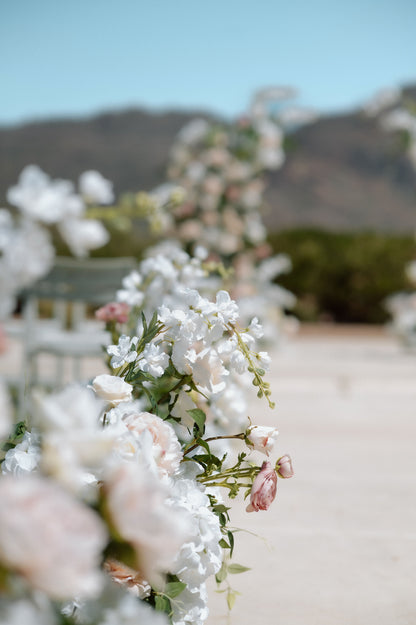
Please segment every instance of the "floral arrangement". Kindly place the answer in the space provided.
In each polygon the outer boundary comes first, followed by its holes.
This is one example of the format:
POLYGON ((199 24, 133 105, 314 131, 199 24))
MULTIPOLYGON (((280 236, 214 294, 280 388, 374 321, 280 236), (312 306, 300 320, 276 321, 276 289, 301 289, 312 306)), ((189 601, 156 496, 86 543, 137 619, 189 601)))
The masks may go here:
MULTIPOLYGON (((416 290, 391 295, 385 302, 386 308, 392 317, 391 328, 396 335, 405 346, 413 348, 416 347, 416 290)), ((416 110, 414 104, 409 104, 409 107, 401 106, 397 107, 382 115, 381 122, 384 129, 391 132, 398 132, 402 135, 408 156, 412 164, 416 169, 416 110)), ((405 272, 410 284, 416 286, 416 260, 409 262, 405 268, 405 272)))
POLYGON ((52 179, 36 165, 28 165, 21 173, 17 184, 8 190, 7 199, 11 206, 15 207, 14 211, 4 208, 0 209, 0 319, 4 319, 13 311, 17 293, 48 273, 53 264, 55 253, 51 231, 55 228, 74 256, 86 256, 90 250, 103 246, 108 241, 108 233, 100 221, 88 218, 87 213, 88 206, 93 203, 106 204, 113 201, 112 183, 107 180, 97 171, 86 171, 79 177, 79 188, 78 193, 72 182, 66 180, 52 179))
POLYGON ((274 116, 269 108, 271 103, 279 103, 294 96, 294 90, 286 88, 269 88, 256 93, 249 113, 232 124, 210 122, 204 119, 195 119, 181 130, 171 150, 168 171, 168 178, 185 190, 185 200, 165 216, 164 234, 180 241, 187 252, 197 254, 200 245, 208 251, 208 260, 222 265, 226 271, 222 273, 223 286, 239 303, 242 315, 248 320, 257 311, 264 310, 262 321, 269 339, 276 336, 277 330, 287 320, 282 310, 292 308, 296 300, 293 295, 275 283, 275 278, 290 270, 290 259, 285 255, 271 256, 271 249, 266 240, 267 232, 262 220, 262 211, 264 207, 265 171, 280 168, 285 161, 284 144, 285 133, 290 127, 311 120, 310 113, 280 105, 280 109, 274 116))
POLYGON ((6 397, 1 399, 0 434, 3 444, 0 484, 0 624, 11 625, 26 622, 35 625, 80 624, 91 625, 167 625, 203 624, 208 616, 206 580, 213 575, 219 584, 225 584, 228 604, 231 609, 236 595, 227 582, 227 575, 245 571, 245 567, 233 562, 234 534, 229 525, 230 500, 240 496, 248 512, 266 511, 276 496, 277 480, 293 476, 291 457, 274 453, 278 429, 259 425, 235 409, 228 393, 239 375, 270 408, 274 407, 265 377, 270 357, 255 346, 263 331, 256 318, 247 325, 241 322, 238 306, 223 289, 210 299, 191 286, 207 272, 202 261, 176 249, 166 257, 144 259, 139 271, 125 278, 117 300, 96 312, 111 333, 113 343, 107 347, 109 373, 95 377, 89 387, 72 386, 51 395, 34 392, 32 410, 26 421, 13 425, 6 397), (259 452, 266 457, 261 464, 257 460, 259 452))

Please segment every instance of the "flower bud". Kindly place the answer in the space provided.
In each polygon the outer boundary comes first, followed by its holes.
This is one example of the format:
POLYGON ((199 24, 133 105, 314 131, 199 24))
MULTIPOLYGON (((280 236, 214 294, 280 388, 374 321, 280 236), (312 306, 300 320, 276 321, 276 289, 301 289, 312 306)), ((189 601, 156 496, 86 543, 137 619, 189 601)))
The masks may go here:
POLYGON ((98 309, 95 313, 96 318, 102 321, 109 322, 113 321, 122 324, 127 322, 129 317, 130 307, 127 303, 123 302, 112 302, 98 309))
POLYGON ((250 495, 250 502, 246 509, 247 512, 263 510, 267 510, 275 498, 277 486, 277 476, 276 472, 269 461, 264 461, 262 466, 253 483, 250 495))
POLYGON ((252 426, 247 430, 246 437, 246 441, 248 445, 253 447, 255 450, 268 455, 273 448, 279 432, 276 428, 264 426, 252 426))
POLYGON ((291 457, 289 455, 285 455, 278 459, 275 467, 278 474, 281 478, 289 478, 293 477, 294 473, 291 457))

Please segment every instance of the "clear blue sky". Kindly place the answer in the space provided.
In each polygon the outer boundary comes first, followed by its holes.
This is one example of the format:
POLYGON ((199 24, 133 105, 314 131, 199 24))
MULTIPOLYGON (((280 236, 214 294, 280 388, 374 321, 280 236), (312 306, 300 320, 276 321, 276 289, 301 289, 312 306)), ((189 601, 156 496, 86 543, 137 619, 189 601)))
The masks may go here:
POLYGON ((0 0, 0 125, 36 118, 91 114, 97 111, 134 106, 162 109, 171 108, 200 108, 233 117, 244 111, 254 89, 275 84, 295 86, 299 92, 298 102, 325 112, 346 110, 364 101, 380 88, 416 82, 416 0, 255 0, 61 0, 0 0))

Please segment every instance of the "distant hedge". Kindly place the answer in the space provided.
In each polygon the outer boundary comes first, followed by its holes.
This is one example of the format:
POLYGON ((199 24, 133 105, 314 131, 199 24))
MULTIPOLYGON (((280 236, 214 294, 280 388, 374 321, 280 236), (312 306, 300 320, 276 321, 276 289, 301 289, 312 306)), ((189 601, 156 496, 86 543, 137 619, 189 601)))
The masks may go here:
MULTIPOLYGON (((347 323, 383 323, 389 318, 383 307, 383 300, 392 293, 412 289, 404 273, 405 264, 416 257, 416 240, 413 234, 402 236, 370 232, 337 233, 315 229, 292 229, 270 234, 269 241, 275 253, 284 252, 290 256, 293 266, 292 271, 278 278, 278 282, 294 293, 299 298, 294 313, 300 320, 311 321, 323 320, 347 323)), ((127 231, 111 230, 111 239, 108 245, 94 252, 93 256, 133 256, 140 258, 145 248, 158 241, 150 235, 145 222, 137 222, 127 231)), ((69 253, 58 245, 59 253, 69 253)))
POLYGON ((383 307, 383 300, 390 294, 399 291, 408 290, 412 287, 407 280, 404 271, 405 264, 416 256, 416 242, 413 232, 406 236, 401 236, 370 232, 358 233, 337 233, 313 229, 296 229, 270 234, 269 240, 275 252, 285 252, 291 257, 293 268, 291 272, 279 278, 278 282, 293 292, 299 299, 294 313, 302 320, 332 320, 336 322, 363 323, 381 323, 386 321, 388 316, 383 307))

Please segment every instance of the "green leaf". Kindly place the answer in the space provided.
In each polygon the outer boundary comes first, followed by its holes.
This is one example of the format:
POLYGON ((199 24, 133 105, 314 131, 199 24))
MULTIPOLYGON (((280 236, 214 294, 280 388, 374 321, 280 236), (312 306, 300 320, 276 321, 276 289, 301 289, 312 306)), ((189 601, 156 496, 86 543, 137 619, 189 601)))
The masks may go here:
POLYGON ((230 545, 230 557, 232 556, 234 548, 234 538, 233 533, 229 530, 227 533, 230 545))
POLYGON ((225 580, 227 576, 227 566, 225 562, 223 562, 221 567, 217 574, 216 575, 216 580, 219 584, 225 580))
POLYGON ((170 602, 168 598, 160 595, 156 595, 155 600, 155 607, 156 611, 164 612, 169 613, 171 609, 170 602))
POLYGON ((187 411, 187 412, 195 422, 198 427, 198 430, 202 432, 204 431, 205 422, 206 420, 206 416, 204 412, 200 409, 196 408, 197 409, 192 409, 187 411))
POLYGON ((234 591, 230 589, 229 590, 227 594, 227 604, 229 611, 230 609, 231 611, 235 604, 237 593, 234 591))
POLYGON ((228 565, 228 572, 231 574, 239 574, 247 571, 251 569, 242 565, 235 563, 228 565))
POLYGON ((165 588, 165 593, 169 598, 173 598, 177 596, 186 588, 186 584, 182 582, 178 581, 174 581, 176 582, 168 582, 165 588))

